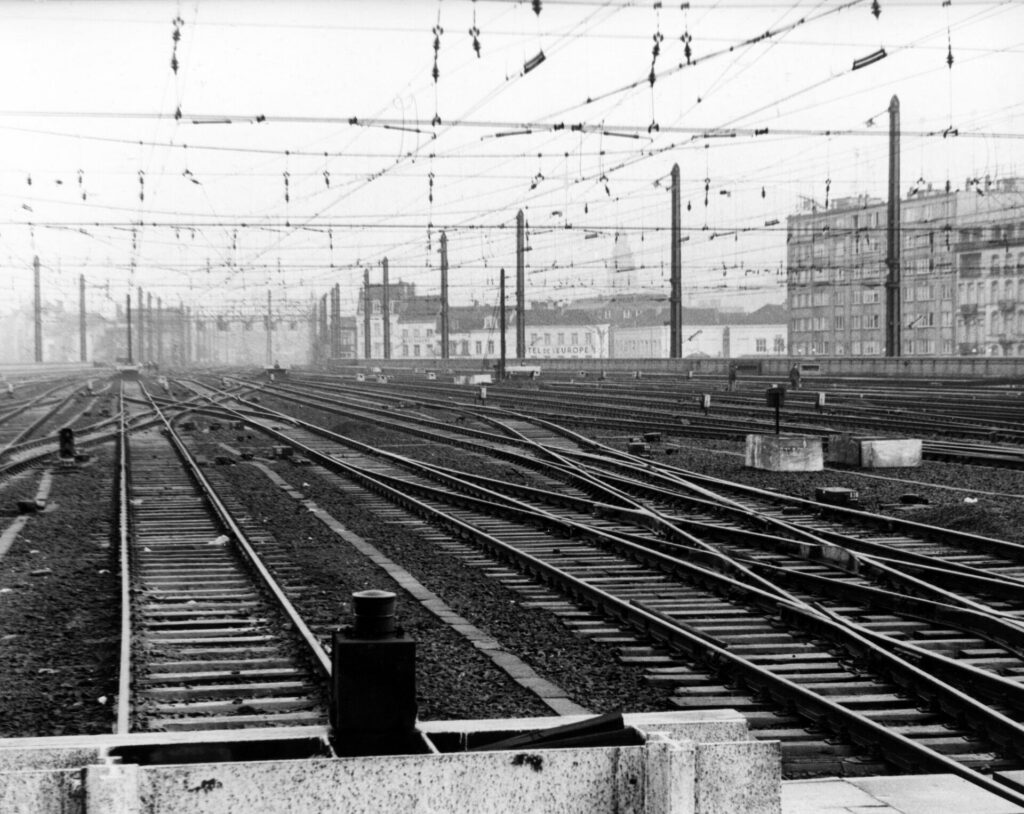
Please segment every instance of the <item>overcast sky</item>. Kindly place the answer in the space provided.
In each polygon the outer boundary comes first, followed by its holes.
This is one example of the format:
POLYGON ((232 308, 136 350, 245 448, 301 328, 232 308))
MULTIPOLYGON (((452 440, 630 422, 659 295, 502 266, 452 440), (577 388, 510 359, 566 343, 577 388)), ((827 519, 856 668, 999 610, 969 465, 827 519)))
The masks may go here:
POLYGON ((747 307, 784 300, 785 219, 810 199, 820 202, 862 193, 884 197, 888 99, 898 93, 903 114, 903 192, 919 180, 963 189, 966 177, 1024 175, 1024 3, 969 0, 879 0, 877 18, 866 2, 724 0, 688 3, 554 2, 531 3, 455 0, 388 2, 3 2, 0 61, 6 79, 0 110, 0 309, 31 300, 32 256, 41 257, 45 299, 77 307, 78 274, 88 278, 90 308, 108 307, 138 285, 169 303, 211 308, 263 304, 268 291, 297 310, 338 282, 348 311, 367 267, 375 283, 386 255, 392 281, 411 280, 424 293, 438 290, 439 231, 448 233, 453 302, 495 300, 499 267, 515 270, 515 212, 522 207, 530 226, 529 299, 613 295, 608 268, 619 236, 639 267, 635 291, 668 295, 669 172, 676 161, 682 174, 684 290, 689 301, 747 307), (855 71, 853 64, 884 49, 887 57, 855 71), (662 36, 651 86, 652 46, 662 36))

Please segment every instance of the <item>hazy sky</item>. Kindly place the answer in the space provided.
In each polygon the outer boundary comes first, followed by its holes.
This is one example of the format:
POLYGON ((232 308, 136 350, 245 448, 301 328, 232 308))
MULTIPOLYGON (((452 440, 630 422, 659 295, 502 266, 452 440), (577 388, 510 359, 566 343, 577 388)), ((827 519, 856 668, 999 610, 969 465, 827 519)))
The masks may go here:
POLYGON ((617 233, 640 267, 636 291, 667 294, 669 172, 674 161, 682 168, 685 295, 745 306, 783 299, 784 220, 810 198, 820 202, 865 192, 884 198, 888 99, 898 93, 902 108, 904 192, 919 179, 963 189, 966 177, 1024 174, 1024 3, 971 0, 879 0, 877 18, 866 2, 721 0, 688 3, 541 2, 451 0, 391 2, 125 2, 2 2, 0 64, 7 79, 0 108, 0 310, 31 298, 31 257, 40 256, 46 300, 76 303, 78 274, 88 278, 90 307, 108 307, 139 284, 168 303, 207 306, 264 302, 267 290, 298 308, 338 281, 348 310, 367 266, 375 283, 386 255, 392 280, 412 280, 423 293, 438 289, 439 230, 448 233, 453 302, 495 299, 498 267, 515 270, 515 212, 522 207, 530 224, 529 298, 606 294, 617 233), (885 48, 886 58, 855 71, 853 63, 885 48), (654 36, 662 35, 650 85, 654 36))

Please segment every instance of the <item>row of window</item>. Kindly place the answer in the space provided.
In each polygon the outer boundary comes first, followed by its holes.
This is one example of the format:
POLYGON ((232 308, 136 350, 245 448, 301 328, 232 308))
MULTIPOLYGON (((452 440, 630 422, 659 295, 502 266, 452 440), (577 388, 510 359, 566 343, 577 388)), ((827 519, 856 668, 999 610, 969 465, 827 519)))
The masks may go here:
MULTIPOLYGON (((553 334, 546 332, 542 334, 534 333, 530 333, 530 346, 536 346, 542 344, 545 346, 551 346, 553 334)), ((554 336, 556 345, 563 346, 566 344, 566 338, 567 334, 564 332, 557 332, 554 336)), ((578 331, 569 333, 569 345, 576 346, 580 344, 579 339, 580 335, 578 331)), ((587 331, 583 333, 584 340, 583 344, 587 346, 592 346, 593 332, 587 331)))
MULTIPOLYGON (((794 343, 793 350, 796 355, 808 355, 865 356, 880 355, 882 351, 882 344, 876 340, 846 342, 837 340, 834 344, 826 340, 818 342, 802 342, 794 343)), ((953 340, 947 338, 939 341, 929 338, 924 339, 903 339, 903 353, 907 355, 933 355, 937 352, 943 355, 953 355, 953 340)))
MULTIPOLYGON (((479 340, 473 342, 465 340, 454 340, 449 342, 449 356, 470 356, 470 347, 474 351, 473 355, 477 357, 483 356, 485 346, 487 355, 495 355, 495 340, 489 340, 485 341, 479 340)), ((400 350, 402 357, 410 357, 410 348, 414 357, 419 357, 427 352, 434 356, 438 351, 433 343, 417 344, 411 344, 403 343, 400 350)))
MULTIPOLYGON (((773 340, 773 353, 785 353, 786 345, 786 340, 784 336, 776 335, 773 340)), ((760 353, 766 353, 768 350, 768 342, 767 338, 755 338, 755 352, 760 353)))
POLYGON ((1024 335, 1024 312, 1018 313, 1003 313, 994 310, 988 316, 988 328, 985 328, 983 315, 976 316, 969 313, 963 315, 963 322, 967 333, 972 335, 980 333, 984 333, 996 335, 1004 333, 1011 333, 1024 335))
POLYGON ((983 304, 987 303, 994 304, 1000 301, 1018 302, 1024 299, 1024 281, 1006 280, 1004 281, 993 281, 988 284, 984 282, 961 282, 958 288, 960 304, 983 304), (988 299, 984 299, 987 293, 988 299))
POLYGON ((994 241, 1008 241, 1024 237, 1024 222, 1018 225, 1010 224, 995 225, 989 228, 979 227, 960 229, 958 234, 960 243, 977 243, 987 239, 994 241))

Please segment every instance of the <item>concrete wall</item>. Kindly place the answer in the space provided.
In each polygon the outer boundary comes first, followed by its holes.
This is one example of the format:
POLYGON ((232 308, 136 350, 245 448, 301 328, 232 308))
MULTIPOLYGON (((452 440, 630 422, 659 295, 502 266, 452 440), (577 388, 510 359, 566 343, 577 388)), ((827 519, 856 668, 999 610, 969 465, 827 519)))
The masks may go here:
MULTIPOLYGON (((121 814, 274 814, 283 810, 322 814, 337 812, 471 812, 475 814, 695 814, 781 814, 780 750, 778 742, 750 739, 744 719, 734 711, 710 711, 626 715, 623 723, 637 734, 635 745, 554 749, 542 748, 344 758, 313 754, 288 760, 274 757, 284 741, 327 741, 327 731, 317 727, 271 730, 0 740, 0 810, 121 814), (231 751, 243 745, 266 755, 266 760, 232 759, 231 751), (164 750, 169 759, 132 760, 133 749, 152 758, 164 750), (196 750, 193 761, 182 760, 183 751, 196 750)), ((420 728, 426 737, 458 742, 461 736, 498 738, 560 726, 575 719, 571 717, 437 723, 420 728)))
MULTIPOLYGON (((814 375, 822 377, 851 377, 930 380, 939 378, 990 379, 1003 379, 1024 385, 1024 358, 1002 357, 904 357, 900 358, 798 357, 768 357, 739 357, 740 364, 753 367, 759 372, 741 370, 741 379, 746 375, 759 375, 785 382, 793 363, 801 364, 804 374, 803 389, 814 389, 814 375), (808 366, 818 365, 817 374, 808 372, 808 366)), ((731 359, 664 359, 546 359, 529 361, 541 365, 544 371, 574 373, 581 370, 626 375, 640 369, 646 373, 685 377, 691 369, 698 375, 725 376, 731 359)), ((391 360, 385 364, 390 369, 398 370, 424 366, 424 360, 391 360)), ((450 359, 445 366, 460 369, 459 359, 450 359)), ((355 360, 354 365, 381 364, 380 360, 375 361, 355 360)), ((479 361, 472 365, 464 365, 465 369, 479 370, 479 361)), ((341 365, 331 369, 344 369, 351 366, 341 365)))

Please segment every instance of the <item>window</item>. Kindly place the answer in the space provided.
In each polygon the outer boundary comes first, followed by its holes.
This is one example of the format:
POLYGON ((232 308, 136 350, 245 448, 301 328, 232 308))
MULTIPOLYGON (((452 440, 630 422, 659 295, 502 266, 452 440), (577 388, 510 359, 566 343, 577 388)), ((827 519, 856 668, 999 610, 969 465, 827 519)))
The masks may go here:
POLYGON ((579 343, 578 337, 578 333, 574 332, 571 335, 570 344, 576 347, 579 343))
POLYGON ((482 341, 478 340, 475 343, 475 355, 480 356, 483 352, 483 345, 482 341))
POLYGON ((845 319, 843 314, 839 314, 834 317, 834 324, 835 330, 840 331, 845 330, 845 319))
POLYGON ((562 346, 565 344, 565 338, 564 340, 565 335, 562 331, 557 334, 557 345, 562 346))
POLYGON ((401 354, 404 358, 409 356, 409 346, 406 344, 402 344, 401 349, 401 354))
POLYGON ((785 348, 786 342, 784 337, 780 335, 774 336, 773 348, 776 353, 785 353, 785 348))
POLYGON ((758 353, 763 353, 767 352, 767 340, 764 338, 756 338, 755 343, 755 351, 758 353))
POLYGON ((413 347, 414 356, 419 358, 420 354, 421 348, 420 344, 415 344, 413 347))
POLYGON ((879 328, 879 314, 869 314, 865 316, 865 327, 870 328, 879 328))
POLYGON ((488 355, 492 355, 495 351, 495 345, 494 340, 488 340, 487 345, 487 351, 488 355))
POLYGON ((465 356, 469 356, 469 340, 465 339, 461 341, 461 355, 465 356))
POLYGON ((531 345, 536 345, 540 336, 536 333, 531 333, 530 338, 531 345))
POLYGON ((407 328, 403 328, 401 332, 401 339, 404 341, 408 340, 409 336, 409 332, 407 328))
POLYGON ((591 332, 586 332, 585 335, 585 344, 589 347, 592 343, 592 336, 591 332))

